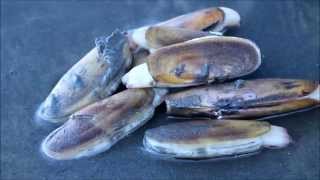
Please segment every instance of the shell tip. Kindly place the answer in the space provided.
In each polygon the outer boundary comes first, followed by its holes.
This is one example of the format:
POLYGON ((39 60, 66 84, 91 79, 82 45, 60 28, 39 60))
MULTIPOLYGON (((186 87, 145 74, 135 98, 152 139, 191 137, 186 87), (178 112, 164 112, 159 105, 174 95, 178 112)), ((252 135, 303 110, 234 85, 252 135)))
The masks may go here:
POLYGON ((263 136, 262 138, 264 147, 272 149, 282 148, 287 146, 288 145, 292 142, 291 138, 287 132, 287 131, 285 128, 277 126, 271 126, 271 128, 269 132, 264 135, 263 136))
POLYGON ((141 88, 152 87, 152 85, 154 81, 150 74, 146 63, 143 63, 133 68, 126 74, 122 77, 122 83, 128 88, 141 88))
POLYGON ((46 144, 47 142, 47 138, 45 138, 42 142, 40 146, 40 151, 42 155, 46 158, 50 159, 51 160, 57 160, 57 158, 53 155, 49 149, 46 144))
POLYGON ((237 27, 240 26, 240 16, 238 12, 230 8, 224 7, 220 7, 220 8, 224 13, 225 14, 224 19, 225 26, 233 27, 237 27))
POLYGON ((307 96, 312 99, 313 99, 319 103, 320 101, 320 84, 318 84, 317 88, 311 93, 307 96))
POLYGON ((132 31, 132 39, 135 43, 144 48, 148 49, 148 46, 147 41, 145 35, 148 28, 148 26, 144 26, 144 27, 139 28, 132 31))
POLYGON ((49 116, 43 102, 38 108, 35 113, 34 116, 34 121, 37 125, 42 126, 46 126, 50 124, 50 125, 55 124, 59 124, 67 120, 68 116, 59 118, 57 117, 49 116))

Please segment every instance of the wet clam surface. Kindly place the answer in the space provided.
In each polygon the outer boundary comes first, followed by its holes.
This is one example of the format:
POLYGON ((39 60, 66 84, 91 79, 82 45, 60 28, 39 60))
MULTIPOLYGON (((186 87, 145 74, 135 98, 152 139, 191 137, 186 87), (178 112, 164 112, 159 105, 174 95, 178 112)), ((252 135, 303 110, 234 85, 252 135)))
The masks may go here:
POLYGON ((146 37, 147 43, 150 47, 155 49, 174 44, 182 42, 196 38, 212 35, 209 32, 199 31, 190 30, 182 28, 169 27, 163 26, 151 26, 146 32, 146 37))
POLYGON ((141 89, 128 89, 104 99, 103 100, 92 104, 71 115, 67 122, 49 134, 42 143, 41 148, 42 152, 47 156, 53 159, 62 160, 71 159, 75 159, 88 156, 92 156, 107 150, 117 142, 132 132, 146 123, 153 116, 155 108, 161 103, 166 92, 165 90, 141 89))
POLYGON ((129 67, 131 64, 131 54, 129 50, 126 36, 118 30, 115 30, 111 35, 100 37, 95 40, 96 47, 94 48, 74 65, 64 74, 38 109, 37 115, 41 120, 57 123, 65 122, 71 114, 90 104, 98 101, 112 94, 118 87, 120 83, 120 79, 129 67))
POLYGON ((272 126, 269 123, 260 121, 228 120, 198 120, 194 117, 193 120, 184 122, 170 124, 147 130, 143 141, 145 150, 152 154, 170 158, 178 158, 203 160, 203 158, 208 159, 222 158, 228 156, 236 156, 247 155, 251 153, 258 152, 265 147, 282 148, 288 146, 291 140, 285 128, 272 126))
MULTIPOLYGON (((164 104, 158 109, 153 119, 143 127, 120 142, 107 152, 95 157, 72 161, 55 162, 49 161, 42 157, 38 150, 41 140, 56 128, 39 127, 32 122, 34 113, 40 103, 44 100, 60 77, 88 51, 93 47, 93 38, 109 34, 117 27, 129 26, 133 28, 145 24, 167 19, 191 11, 220 4, 214 1, 176 1, 172 2, 139 0, 134 3, 125 1, 115 3, 109 2, 28 2, 3 2, 1 29, 2 33, 1 89, 1 179, 38 179, 42 177, 49 179, 103 179, 107 177, 111 179, 153 179, 158 176, 167 179, 228 179, 231 175, 235 180, 250 179, 281 179, 285 180, 298 179, 318 179, 320 166, 319 157, 319 109, 273 119, 272 124, 286 127, 296 142, 287 148, 278 150, 264 150, 257 156, 229 161, 197 163, 192 164, 176 162, 168 162, 155 160, 153 156, 148 156, 141 151, 144 132, 148 129, 177 122, 166 118, 164 104)), ((285 78, 319 80, 318 54, 319 46, 317 42, 319 38, 317 18, 317 4, 309 1, 287 1, 281 3, 277 1, 250 1, 240 2, 224 1, 223 5, 237 10, 242 16, 241 28, 230 32, 226 35, 234 35, 248 38, 254 40, 263 50, 263 63, 257 72, 243 79, 256 78, 285 78)))
POLYGON ((148 57, 148 69, 156 84, 156 85, 166 87, 180 87, 204 84, 210 82, 223 81, 252 73, 261 65, 261 57, 259 48, 251 41, 242 38, 215 36, 206 36, 208 37, 197 38, 189 41, 168 46, 158 49, 148 57))

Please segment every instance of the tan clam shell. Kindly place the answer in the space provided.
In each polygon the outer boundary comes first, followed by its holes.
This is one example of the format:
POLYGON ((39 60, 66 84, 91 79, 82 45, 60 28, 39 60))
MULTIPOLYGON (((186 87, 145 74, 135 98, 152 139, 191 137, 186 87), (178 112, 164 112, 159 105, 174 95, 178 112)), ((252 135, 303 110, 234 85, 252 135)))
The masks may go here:
POLYGON ((155 49, 174 44, 182 42, 196 38, 211 35, 213 35, 208 32, 200 31, 195 31, 181 28, 162 26, 151 26, 146 32, 146 37, 147 43, 150 48, 151 49, 147 50, 143 48, 140 48, 132 52, 133 60, 133 67, 144 63, 147 62, 148 57, 150 54, 149 50, 152 51, 156 50, 155 49))
POLYGON ((242 38, 233 37, 211 36, 203 37, 161 48, 152 53, 148 58, 148 69, 155 82, 155 86, 164 87, 183 87, 208 83, 216 81, 221 81, 246 75, 254 71, 260 66, 261 62, 260 52, 257 46, 250 41, 242 38))
POLYGON ((153 25, 149 25, 129 31, 128 34, 129 40, 131 45, 131 49, 136 49, 137 46, 142 47, 147 49, 151 48, 147 45, 145 36, 147 29, 151 26, 156 26, 173 27, 180 28, 197 31, 208 29, 211 31, 216 32, 224 33, 228 29, 240 26, 240 15, 234 10, 229 8, 223 7, 213 7, 209 8, 203 9, 189 13, 181 15, 163 22, 158 23, 153 25))
POLYGON ((154 87, 185 87, 192 86, 214 82, 219 82, 234 78, 240 77, 254 72, 261 65, 261 56, 259 48, 251 41, 243 38, 219 36, 208 36, 194 39, 184 42, 160 48, 151 53, 148 57, 146 63, 141 64, 133 68, 126 74, 122 78, 122 82, 129 88, 154 87))
POLYGON ((186 41, 196 38, 207 36, 211 34, 208 32, 191 30, 183 28, 172 27, 166 26, 150 26, 146 32, 146 37, 147 43, 150 48, 157 49, 166 46, 186 41))
POLYGON ((178 16, 163 22, 158 23, 157 25, 162 26, 178 27, 193 30, 201 30, 209 27, 223 21, 225 15, 223 10, 219 9, 221 8, 211 7, 213 8, 208 8, 199 10, 189 13, 178 16))

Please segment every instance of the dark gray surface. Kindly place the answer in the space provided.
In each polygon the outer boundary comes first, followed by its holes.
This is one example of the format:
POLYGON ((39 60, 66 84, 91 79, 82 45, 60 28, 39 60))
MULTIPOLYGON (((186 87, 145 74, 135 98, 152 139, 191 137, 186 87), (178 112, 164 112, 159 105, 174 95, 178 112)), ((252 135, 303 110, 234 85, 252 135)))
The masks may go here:
POLYGON ((263 56, 263 63, 260 69, 248 78, 261 77, 301 78, 319 80, 319 3, 314 2, 290 1, 283 2, 275 1, 265 3, 249 1, 220 3, 213 1, 182 1, 170 2, 159 0, 152 3, 144 1, 115 3, 91 2, 73 2, 69 3, 57 2, 2 2, 1 17, 1 174, 1 179, 126 179, 152 179, 156 178, 169 179, 319 179, 319 168, 320 164, 319 153, 319 109, 272 120, 274 124, 286 127, 296 142, 287 148, 279 150, 266 150, 258 155, 248 158, 230 161, 203 163, 181 163, 157 161, 142 153, 141 148, 141 142, 144 130, 169 122, 163 114, 163 109, 158 109, 157 114, 148 124, 117 144, 109 151, 92 158, 73 161, 53 162, 43 158, 39 151, 39 145, 41 141, 52 129, 38 126, 32 121, 34 113, 39 103, 43 100, 60 77, 65 72, 94 45, 93 41, 94 37, 107 34, 116 28, 126 29, 165 19, 183 13, 210 6, 228 6, 237 10, 242 16, 241 29, 228 33, 252 39, 260 46, 263 56))

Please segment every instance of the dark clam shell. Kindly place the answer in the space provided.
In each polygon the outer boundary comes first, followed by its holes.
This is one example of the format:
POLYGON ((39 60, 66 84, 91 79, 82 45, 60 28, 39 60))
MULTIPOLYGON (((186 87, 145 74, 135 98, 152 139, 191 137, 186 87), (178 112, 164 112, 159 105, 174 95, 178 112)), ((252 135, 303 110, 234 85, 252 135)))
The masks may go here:
POLYGON ((163 100, 162 96, 166 93, 166 90, 140 89, 128 89, 103 100, 90 105, 73 114, 67 122, 63 125, 48 135, 42 144, 42 150, 48 157, 59 160, 72 159, 78 158, 86 156, 91 156, 107 150, 115 143, 148 121, 153 115, 154 110, 163 100))
POLYGON ((239 80, 229 83, 228 83, 198 87, 171 94, 166 98, 167 114, 175 116, 186 116, 190 117, 195 116, 204 116, 212 118, 226 119, 235 118, 255 118, 290 112, 319 105, 319 98, 312 96, 312 94, 316 95, 319 91, 318 83, 315 81, 288 79, 256 79, 254 80, 239 80))
POLYGON ((116 30, 109 36, 96 39, 96 47, 93 49, 77 63, 66 73, 62 77, 39 108, 37 115, 40 119, 55 123, 58 122, 63 122, 73 113, 89 104, 96 102, 112 94, 117 88, 121 81, 121 77, 125 74, 131 63, 131 56, 129 50, 126 36, 118 30, 116 30))
POLYGON ((287 146, 290 142, 290 138, 285 129, 277 126, 271 126, 268 122, 256 121, 232 120, 225 120, 221 121, 213 120, 197 120, 171 124, 147 130, 143 141, 145 150, 157 156, 164 157, 187 160, 197 160, 220 159, 226 157, 239 157, 260 151, 264 147, 276 147, 281 148, 287 146))

